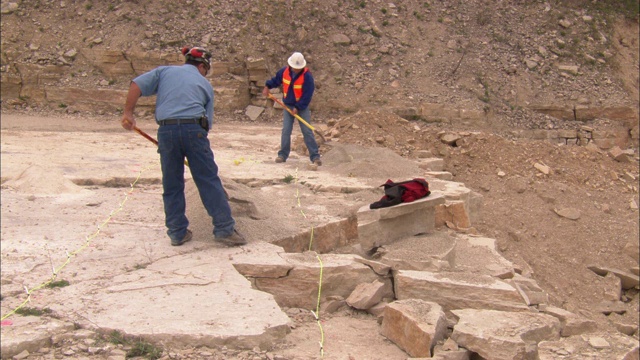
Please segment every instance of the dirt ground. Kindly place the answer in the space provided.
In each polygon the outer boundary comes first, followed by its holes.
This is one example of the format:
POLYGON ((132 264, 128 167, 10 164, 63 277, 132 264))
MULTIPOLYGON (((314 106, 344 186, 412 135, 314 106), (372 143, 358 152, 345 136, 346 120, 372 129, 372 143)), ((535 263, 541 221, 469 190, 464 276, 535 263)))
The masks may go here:
MULTIPOLYGON (((440 128, 407 121, 383 112, 363 112, 339 119, 336 126, 344 124, 341 136, 320 147, 325 162, 339 165, 320 167, 316 176, 348 175, 371 188, 340 198, 327 193, 303 190, 297 198, 314 203, 318 217, 311 209, 307 220, 295 212, 295 199, 278 197, 255 190, 263 179, 256 164, 272 162, 277 150, 279 127, 270 125, 238 123, 220 118, 209 137, 224 179, 244 177, 243 183, 225 180, 230 188, 244 187, 261 217, 273 217, 278 224, 272 228, 251 228, 244 214, 237 214, 248 238, 276 236, 284 232, 294 232, 310 223, 328 221, 319 214, 344 216, 382 196, 375 187, 388 178, 401 181, 416 171, 410 160, 418 150, 428 150, 445 161, 445 170, 453 174, 454 180, 483 195, 483 207, 477 220, 472 224, 478 233, 495 238, 503 256, 531 274, 550 296, 550 303, 596 320, 603 329, 613 330, 620 323, 638 327, 638 290, 632 289, 620 294, 625 313, 606 316, 599 310, 615 288, 611 278, 596 275, 586 266, 595 265, 626 270, 638 265, 638 163, 637 154, 627 163, 616 162, 604 152, 592 152, 583 147, 526 140, 512 140, 482 132, 457 132, 463 139, 457 148, 439 142, 440 128), (358 162, 339 164, 337 148, 357 144, 368 150, 358 162), (579 219, 573 220, 559 216, 555 211, 571 207, 579 212, 579 219), (533 166, 542 162, 552 170, 545 176, 533 166), (239 163, 251 164, 249 174, 238 175, 239 163), (380 143, 373 129, 382 129, 388 141, 380 143)), ((41 257, 48 256, 52 265, 64 261, 57 245, 69 251, 82 241, 78 234, 88 234, 117 207, 131 182, 145 166, 157 163, 157 155, 151 143, 136 135, 122 130, 113 119, 3 114, 2 129, 2 271, 3 297, 18 296, 23 286, 46 280, 47 272, 41 257), (19 246, 8 248, 5 239, 20 237, 19 246)), ((158 168, 151 167, 139 181, 139 188, 126 203, 121 214, 114 215, 111 225, 98 236, 114 237, 133 230, 128 236, 156 239, 152 244, 138 247, 139 252, 128 266, 134 267, 152 252, 154 257, 163 256, 169 247, 164 232, 158 168)), ((406 355, 378 333, 374 317, 344 309, 323 319, 327 338, 326 358, 347 359, 404 359, 406 355)), ((288 312, 296 328, 272 354, 292 359, 318 357, 318 327, 310 315, 293 309, 288 312)), ((280 171, 283 179, 309 163, 305 154, 295 154, 280 171)), ((226 355, 211 349, 175 350, 185 358, 198 358, 203 350, 224 358, 251 358, 251 353, 226 355)), ((155 137, 155 123, 143 119, 139 126, 155 137)))

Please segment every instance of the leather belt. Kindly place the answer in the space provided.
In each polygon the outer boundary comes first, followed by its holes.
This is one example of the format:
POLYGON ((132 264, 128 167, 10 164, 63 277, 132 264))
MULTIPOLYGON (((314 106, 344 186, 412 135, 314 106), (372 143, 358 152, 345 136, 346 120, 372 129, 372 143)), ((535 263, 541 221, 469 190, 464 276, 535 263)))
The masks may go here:
POLYGON ((160 126, 169 125, 191 124, 199 124, 200 119, 169 119, 165 120, 161 120, 157 122, 160 126))

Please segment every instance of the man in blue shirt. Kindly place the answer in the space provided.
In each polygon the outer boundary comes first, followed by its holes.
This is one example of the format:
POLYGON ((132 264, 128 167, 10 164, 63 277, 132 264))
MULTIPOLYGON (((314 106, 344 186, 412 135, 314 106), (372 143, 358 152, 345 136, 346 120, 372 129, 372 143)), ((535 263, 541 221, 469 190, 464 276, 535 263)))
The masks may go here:
MULTIPOLYGON (((267 97, 270 89, 282 86, 283 96, 283 103, 295 114, 301 117, 309 124, 311 115, 308 105, 311 101, 315 87, 313 76, 306 66, 306 61, 301 53, 295 52, 288 58, 288 65, 280 69, 273 78, 267 80, 263 89, 263 95, 267 97)), ((289 156, 291 148, 291 135, 295 118, 287 111, 283 111, 283 126, 281 136, 281 146, 276 159, 276 163, 281 163, 286 161, 289 156)), ((304 141, 309 153, 311 163, 317 165, 322 165, 320 158, 318 146, 314 134, 312 130, 304 124, 299 123, 303 135, 304 141)))
POLYGON ((229 246, 245 245, 246 241, 235 229, 235 222, 222 184, 218 174, 218 169, 207 135, 213 123, 213 108, 214 94, 213 89, 206 76, 210 68, 211 54, 204 49, 197 47, 192 48, 184 47, 181 52, 185 57, 185 64, 177 66, 160 66, 133 79, 128 92, 121 124, 127 131, 135 128, 134 110, 140 96, 157 95, 156 102, 155 117, 159 127, 157 135, 158 141, 158 151, 161 161, 165 223, 172 245, 179 246, 191 240, 193 234, 188 228, 189 222, 185 214, 184 175, 185 156, 205 208, 213 220, 213 232, 215 240, 229 246))

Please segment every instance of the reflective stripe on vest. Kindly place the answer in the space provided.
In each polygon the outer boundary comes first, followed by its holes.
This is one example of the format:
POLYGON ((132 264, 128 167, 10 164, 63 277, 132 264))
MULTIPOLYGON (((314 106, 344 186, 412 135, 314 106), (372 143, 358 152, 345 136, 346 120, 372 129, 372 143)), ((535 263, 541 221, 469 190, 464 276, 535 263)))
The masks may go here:
MULTIPOLYGON (((300 75, 295 81, 293 85, 294 95, 297 102, 302 96, 302 89, 304 81, 304 76, 308 69, 309 68, 305 68, 300 75)), ((284 98, 286 98, 291 83, 291 79, 290 68, 288 67, 284 70, 282 82, 283 82, 283 90, 284 98)))

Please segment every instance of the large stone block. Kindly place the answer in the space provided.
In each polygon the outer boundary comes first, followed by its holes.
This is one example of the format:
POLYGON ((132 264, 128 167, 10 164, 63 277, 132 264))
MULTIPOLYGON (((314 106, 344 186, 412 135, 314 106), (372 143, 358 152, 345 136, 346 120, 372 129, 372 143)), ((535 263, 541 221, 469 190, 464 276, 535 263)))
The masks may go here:
POLYGON ((391 243, 402 238, 432 231, 435 229, 435 206, 445 203, 445 199, 441 194, 433 193, 427 197, 408 203, 403 203, 389 207, 377 209, 370 209, 368 204, 359 209, 357 214, 358 220, 358 232, 359 240, 365 250, 378 246, 391 243))
POLYGON ((282 246, 285 251, 290 252, 302 252, 308 250, 311 245, 311 250, 321 253, 326 253, 358 242, 358 236, 357 219, 355 215, 348 218, 326 224, 290 237, 275 241, 274 244, 282 246))
MULTIPOLYGON (((280 306, 301 308, 315 310, 318 299, 318 292, 321 290, 321 301, 331 296, 339 296, 346 299, 360 283, 369 283, 381 278, 369 267, 355 260, 359 256, 334 254, 317 255, 314 251, 300 254, 282 253, 282 257, 286 262, 284 266, 290 269, 286 276, 274 278, 257 277, 253 279, 255 287, 260 290, 273 294, 276 301, 280 306), (322 283, 322 288, 318 287, 320 279, 322 283)), ((255 262, 259 264, 260 258, 256 257, 255 262)))
POLYGON ((417 299, 409 299, 392 302, 385 307, 381 329, 381 334, 393 342, 399 347, 413 357, 431 357, 433 349, 437 342, 445 338, 447 329, 447 324, 445 315, 441 308, 438 304, 417 299))
POLYGON ((559 340, 560 324, 556 318, 543 314, 528 312, 514 312, 487 310, 463 309, 451 311, 459 319, 451 336, 459 345, 478 354, 483 358, 497 360, 522 360, 537 359, 537 351, 536 346, 538 342, 546 340, 559 340))
POLYGON ((438 303, 447 311, 464 308, 501 310, 510 311, 524 311, 529 310, 522 298, 515 288, 504 282, 491 276, 468 273, 449 272, 437 273, 422 271, 410 271, 400 270, 395 277, 395 293, 397 299, 406 299, 415 298, 438 303))

